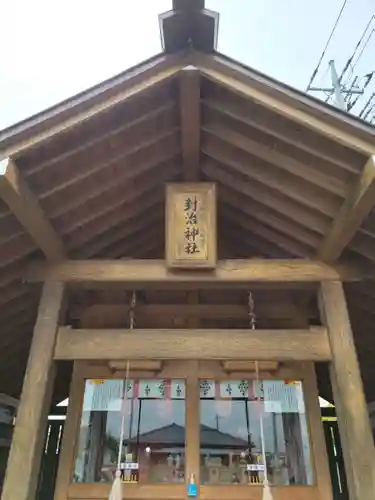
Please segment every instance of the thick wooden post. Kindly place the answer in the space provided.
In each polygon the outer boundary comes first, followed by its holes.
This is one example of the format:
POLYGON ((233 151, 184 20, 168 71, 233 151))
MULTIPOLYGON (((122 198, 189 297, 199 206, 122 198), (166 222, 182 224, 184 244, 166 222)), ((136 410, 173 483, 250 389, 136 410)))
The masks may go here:
POLYGON ((359 366, 356 353, 342 282, 331 282, 329 283, 321 283, 320 300, 320 307, 322 319, 326 324, 331 345, 332 357, 330 371, 334 400, 336 408, 345 464, 349 492, 351 500, 373 500, 375 493, 375 453, 370 423, 359 366))
POLYGON ((63 284, 56 282, 46 282, 44 285, 33 335, 27 368, 25 375, 20 403, 18 410, 2 495, 2 500, 31 500, 35 498, 36 491, 48 412, 50 405, 54 379, 54 367, 53 356, 63 298, 63 284))

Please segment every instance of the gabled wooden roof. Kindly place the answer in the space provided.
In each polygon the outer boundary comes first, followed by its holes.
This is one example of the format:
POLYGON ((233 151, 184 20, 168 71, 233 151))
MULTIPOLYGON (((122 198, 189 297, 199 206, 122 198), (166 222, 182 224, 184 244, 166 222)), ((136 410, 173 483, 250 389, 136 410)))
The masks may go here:
MULTIPOLYGON (((189 51, 178 54, 161 54, 32 118, 0 132, 0 156, 5 172, 0 178, 0 391, 19 395, 40 291, 38 286, 23 283, 23 272, 27 262, 42 257, 50 260, 100 258, 164 258, 164 188, 166 182, 188 180, 216 181, 218 186, 219 224, 219 257, 265 256, 270 258, 317 257, 328 262, 342 258, 355 261, 375 271, 375 163, 375 128, 221 55, 189 51)), ((371 334, 375 302, 375 285, 368 282, 348 285, 349 303, 368 397, 375 400, 374 379, 371 368, 375 347, 371 334)))

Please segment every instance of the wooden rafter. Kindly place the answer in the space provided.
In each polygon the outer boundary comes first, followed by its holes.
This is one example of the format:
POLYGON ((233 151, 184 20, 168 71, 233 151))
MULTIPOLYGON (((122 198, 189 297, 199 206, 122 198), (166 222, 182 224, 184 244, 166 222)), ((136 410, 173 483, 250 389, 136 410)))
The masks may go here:
POLYGON ((200 151, 200 72, 193 67, 186 67, 181 71, 179 76, 180 102, 181 136, 184 176, 185 181, 199 181, 200 175, 200 165, 199 161, 200 151))
POLYGON ((124 286, 138 284, 144 286, 151 285, 174 285, 215 286, 215 284, 226 284, 245 285, 251 282, 314 282, 338 280, 349 281, 361 279, 363 274, 343 266, 331 266, 318 261, 303 259, 283 260, 241 259, 219 261, 215 271, 209 272, 171 272, 166 267, 164 261, 154 260, 143 261, 134 259, 130 261, 102 260, 68 261, 51 265, 35 264, 30 268, 26 277, 30 282, 48 279, 53 279, 64 282, 73 282, 79 284, 120 282, 124 286))
POLYGON ((204 76, 238 94, 255 101, 269 109, 291 120, 328 137, 336 142, 367 155, 373 154, 375 150, 374 140, 369 128, 344 115, 335 116, 326 109, 319 109, 330 116, 330 121, 318 116, 319 105, 314 105, 311 100, 295 95, 288 89, 281 91, 282 85, 277 86, 269 80, 219 55, 195 53, 190 62, 199 69, 204 76), (346 129, 343 127, 339 128, 331 123, 334 118, 338 124, 346 125, 346 129), (352 134, 349 130, 349 121, 352 128, 352 134), (354 135, 354 130, 359 135, 354 135), (272 88, 273 93, 269 92, 272 88))
MULTIPOLYGON (((274 189, 269 189, 269 187, 256 181, 245 183, 237 176, 229 172, 223 168, 223 164, 215 160, 207 159, 203 166, 203 170, 209 179, 217 182, 225 186, 230 186, 231 189, 270 209, 276 210, 280 214, 302 226, 306 226, 318 233, 324 234, 329 227, 321 214, 319 214, 297 204, 295 201, 279 195, 274 189)), ((229 165, 235 169, 239 164, 231 161, 229 165)))
POLYGON ((307 183, 303 179, 287 174, 267 163, 265 163, 260 160, 254 161, 248 153, 239 149, 235 149, 228 143, 209 134, 203 134, 201 150, 208 156, 215 160, 223 163, 239 174, 257 182, 284 195, 310 210, 318 211, 325 216, 333 216, 337 211, 341 204, 336 197, 324 195, 321 190, 307 183))
POLYGON ((231 225, 234 220, 251 235, 257 235, 279 248, 280 248, 289 253, 289 255, 298 257, 303 259, 312 254, 311 253, 310 249, 293 238, 287 237, 280 231, 274 228, 270 229, 267 225, 260 223, 250 215, 244 215, 239 209, 234 209, 229 205, 225 205, 225 211, 223 211, 223 216, 231 225))
MULTIPOLYGON (((121 138, 121 147, 113 154, 109 154, 103 144, 96 150, 87 149, 85 154, 77 155, 70 158, 67 162, 59 165, 52 162, 52 167, 57 168, 69 165, 67 170, 69 173, 63 181, 53 186, 46 186, 46 189, 39 193, 39 197, 45 202, 55 195, 59 195, 62 191, 70 189, 73 186, 77 187, 78 182, 81 186, 85 186, 89 178, 104 171, 108 171, 119 166, 131 165, 143 158, 143 163, 154 164, 153 159, 163 147, 165 157, 165 151, 177 141, 178 133, 177 121, 172 117, 173 109, 169 116, 163 115, 164 123, 157 120, 149 120, 148 127, 138 127, 135 133, 133 129, 131 136, 121 138), (96 160, 87 167, 87 158, 92 156, 96 160), (145 161, 145 152, 149 152, 148 162, 145 161)), ((125 168, 119 177, 123 183, 130 176, 135 176, 134 172, 129 172, 125 168)), ((84 198, 81 204, 87 202, 84 198)))
POLYGON ((267 116, 260 119, 259 114, 251 113, 255 109, 253 104, 249 109, 236 102, 232 102, 228 103, 219 99, 206 98, 202 100, 205 107, 218 113, 224 117, 237 121, 241 125, 255 129, 260 132, 269 136, 274 140, 278 141, 282 144, 286 144, 294 147, 315 158, 340 168, 349 173, 357 175, 358 171, 351 163, 349 159, 338 158, 335 154, 326 147, 316 147, 311 140, 307 142, 294 134, 293 130, 287 129, 279 124, 281 116, 278 121, 274 119, 275 115, 269 112, 267 116))
POLYGON ((352 193, 343 204, 341 209, 333 224, 318 250, 317 258, 327 262, 334 261, 339 258, 345 248, 351 240, 375 204, 375 156, 371 155, 364 168, 359 180, 352 193))
POLYGON ((154 85, 162 83, 176 75, 180 70, 188 64, 185 58, 179 54, 175 55, 167 55, 163 54, 129 71, 109 82, 98 86, 71 100, 46 112, 44 116, 39 116, 9 131, 9 135, 5 132, 0 135, 0 140, 11 143, 0 151, 0 158, 13 157, 18 155, 30 148, 40 144, 62 132, 72 128, 98 114, 106 111, 118 104, 138 95, 154 85), (51 119, 51 125, 41 132, 39 128, 41 122, 47 122, 51 119), (58 114, 64 117, 56 123, 58 114), (17 134, 21 137, 18 141, 17 134))
MULTIPOLYGON (((77 161, 79 166, 82 161, 81 155, 89 153, 96 157, 103 151, 103 142, 110 140, 116 140, 119 136, 128 138, 130 136, 130 145, 133 146, 133 136, 138 135, 142 136, 141 130, 144 132, 145 127, 154 126, 154 130, 156 129, 155 122, 162 120, 174 112, 176 104, 175 100, 169 99, 164 103, 156 106, 150 103, 150 99, 143 99, 141 103, 142 108, 136 106, 138 113, 136 117, 131 116, 128 120, 120 123, 115 128, 111 123, 107 126, 103 123, 103 132, 89 139, 83 137, 79 135, 79 143, 67 148, 62 152, 53 156, 40 161, 32 168, 31 175, 39 174, 42 171, 53 166, 58 165, 68 160, 70 164, 77 161)), ((158 133, 160 131, 158 126, 158 133)))
POLYGON ((295 223, 282 215, 275 210, 265 207, 249 198, 245 198, 232 190, 222 186, 220 190, 220 199, 226 204, 238 210, 244 215, 256 220, 267 227, 271 228, 294 240, 304 244, 308 247, 317 248, 320 240, 320 237, 314 233, 295 223))
POLYGON ((347 191, 346 184, 340 180, 316 170, 305 164, 279 152, 237 132, 222 124, 213 122, 203 126, 202 129, 208 133, 220 139, 233 147, 246 152, 272 165, 276 165, 280 169, 304 181, 307 181, 313 185, 344 198, 347 191))
POLYGON ((40 206, 36 198, 26 183, 19 171, 14 161, 8 158, 0 162, 0 195, 9 207, 11 211, 30 235, 36 244, 43 252, 48 259, 52 261, 56 261, 64 259, 65 255, 62 243, 40 206))

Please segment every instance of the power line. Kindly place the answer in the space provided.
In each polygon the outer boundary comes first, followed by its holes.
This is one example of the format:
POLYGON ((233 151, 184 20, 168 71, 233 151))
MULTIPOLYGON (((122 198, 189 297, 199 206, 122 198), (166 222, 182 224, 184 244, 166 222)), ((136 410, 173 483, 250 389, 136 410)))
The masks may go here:
MULTIPOLYGON (((331 86, 314 87, 309 84, 307 92, 312 91, 324 93, 327 98, 324 99, 326 103, 333 97, 336 106, 348 112, 352 112, 355 107, 360 104, 362 99, 369 90, 370 83, 375 80, 375 70, 369 71, 363 75, 354 75, 354 70, 361 59, 375 32, 375 27, 371 26, 375 19, 375 15, 372 15, 361 34, 350 56, 347 60, 339 77, 336 69, 334 60, 330 60, 326 72, 330 69, 330 76, 331 86)), ((356 113, 359 117, 372 123, 375 119, 375 92, 366 100, 365 104, 360 111, 356 113)), ((330 40, 345 7, 345 1, 342 7, 317 67, 314 71, 310 81, 311 83, 318 71, 330 40)))
POLYGON ((366 26, 351 55, 347 61, 342 72, 340 76, 340 83, 349 67, 352 69, 351 73, 345 81, 344 85, 348 82, 353 74, 354 70, 360 59, 370 40, 375 31, 373 28, 363 46, 361 51, 353 64, 353 60, 361 44, 364 39, 367 32, 370 27, 372 22, 375 18, 375 15, 372 15, 366 26))
POLYGON ((330 42, 336 29, 341 17, 347 3, 347 0, 344 0, 343 4, 334 24, 332 29, 322 53, 319 60, 317 65, 310 78, 310 80, 306 90, 306 92, 308 91, 320 67, 322 61, 324 57, 330 42))

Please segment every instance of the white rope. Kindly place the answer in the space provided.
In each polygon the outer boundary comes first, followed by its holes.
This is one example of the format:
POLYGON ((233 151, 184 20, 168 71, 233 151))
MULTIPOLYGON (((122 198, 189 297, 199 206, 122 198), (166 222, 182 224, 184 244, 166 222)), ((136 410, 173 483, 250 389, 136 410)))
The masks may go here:
POLYGON ((123 446, 124 434, 125 428, 125 424, 127 397, 127 389, 129 376, 130 364, 129 360, 128 359, 126 366, 126 372, 125 379, 124 392, 122 408, 122 417, 121 424, 120 439, 118 456, 117 465, 117 470, 120 471, 121 469, 121 461, 123 446))
MULTIPOLYGON (((268 486, 268 475, 266 459, 265 440, 264 433, 263 416, 262 412, 263 410, 261 407, 261 399, 260 394, 257 399, 258 400, 258 404, 260 421, 260 428, 261 446, 261 450, 264 466, 264 484, 268 486)), ((258 390, 260 388, 259 369, 258 361, 255 361, 256 377, 258 386, 258 390)))
MULTIPOLYGON (((123 448, 124 435, 125 429, 126 408, 128 397, 127 398, 130 366, 130 362, 128 359, 126 365, 126 370, 123 395, 121 427, 119 448, 117 464, 117 471, 121 471, 121 460, 123 448)), ((133 292, 130 306, 129 317, 129 327, 131 331, 134 327, 135 323, 135 312, 136 298, 136 294, 137 293, 133 292)))
MULTIPOLYGON (((256 380, 258 388, 257 403, 259 415, 260 425, 261 451, 262 456, 264 465, 264 486, 268 487, 268 473, 266 459, 265 440, 264 433, 263 410, 261 406, 260 385, 259 369, 259 365, 258 361, 255 361, 256 380)), ((251 330, 255 330, 256 326, 256 317, 254 307, 254 302, 253 297, 251 292, 249 292, 248 300, 249 310, 249 314, 250 326, 251 330)))

